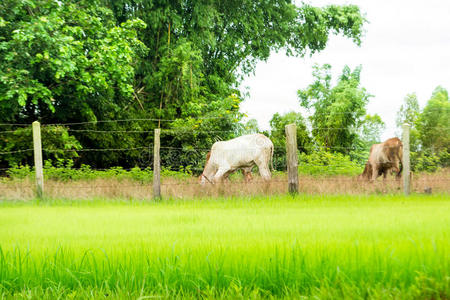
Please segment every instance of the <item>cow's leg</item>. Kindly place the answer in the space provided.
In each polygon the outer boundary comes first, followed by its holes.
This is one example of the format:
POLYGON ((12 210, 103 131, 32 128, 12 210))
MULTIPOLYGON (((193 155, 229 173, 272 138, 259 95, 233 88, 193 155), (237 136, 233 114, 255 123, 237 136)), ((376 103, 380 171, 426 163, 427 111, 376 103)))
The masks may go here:
POLYGON ((245 178, 246 180, 246 182, 251 182, 253 180, 252 173, 252 167, 251 167, 247 169, 245 178))
POLYGON ((379 174, 379 166, 376 164, 375 163, 372 167, 372 174, 370 182, 371 181, 375 181, 379 174))
POLYGON ((230 169, 228 168, 219 168, 215 175, 213 180, 215 183, 222 182, 224 178, 228 178, 227 173, 229 173, 230 169))
POLYGON ((400 163, 398 162, 396 162, 394 166, 394 169, 396 173, 396 179, 399 180, 400 180, 401 176, 402 169, 400 167, 400 163))
POLYGON ((228 171, 230 172, 225 172, 227 173, 223 174, 223 177, 222 177, 224 181, 230 182, 230 181, 229 177, 232 172, 228 171))
POLYGON ((252 179, 252 167, 246 167, 248 168, 243 168, 241 169, 243 177, 244 177, 244 181, 248 183, 248 182, 252 181, 253 177, 252 179))
POLYGON ((256 163, 259 169, 259 172, 264 181, 269 181, 271 178, 271 173, 267 163, 258 163, 258 162, 256 163))

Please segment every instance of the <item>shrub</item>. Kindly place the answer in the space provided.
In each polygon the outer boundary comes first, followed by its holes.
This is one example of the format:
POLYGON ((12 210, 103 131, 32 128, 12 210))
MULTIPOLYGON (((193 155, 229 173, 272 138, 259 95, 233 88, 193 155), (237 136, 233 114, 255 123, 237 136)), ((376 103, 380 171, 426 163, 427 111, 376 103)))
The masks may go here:
POLYGON ((417 172, 418 171, 433 172, 437 171, 442 168, 448 167, 450 162, 450 156, 449 152, 445 149, 438 152, 429 151, 411 152, 410 157, 412 170, 417 172))
POLYGON ((363 167, 355 162, 350 160, 350 157, 340 153, 334 153, 323 151, 318 151, 310 154, 301 153, 299 156, 299 164, 298 168, 300 174, 313 175, 349 175, 353 176, 362 173, 363 167))
MULTIPOLYGON (((58 181, 79 180, 87 180, 101 178, 129 179, 142 182, 151 182, 153 178, 153 171, 149 168, 142 169, 138 167, 135 167, 129 170, 124 169, 121 167, 114 167, 103 170, 93 170, 90 166, 82 164, 80 168, 73 168, 74 164, 71 159, 59 159, 52 161, 47 159, 44 163, 44 170, 43 170, 45 179, 58 180, 58 181)), ((35 175, 34 168, 27 165, 21 166, 15 165, 7 171, 7 175, 12 179, 24 179, 26 178, 33 179, 35 175)), ((161 177, 188 178, 192 176, 192 171, 190 166, 180 168, 180 171, 175 171, 168 168, 162 167, 161 172, 161 177)))
MULTIPOLYGON (((9 166, 14 168, 20 165, 33 164, 33 152, 29 151, 33 144, 32 127, 25 127, 14 130, 3 132, 0 136, 0 152, 6 152, 7 154, 0 156, 0 166, 9 166)), ((56 161, 59 159, 68 159, 77 158, 79 154, 75 151, 82 148, 79 142, 74 136, 70 135, 67 128, 60 126, 42 126, 41 129, 42 141, 43 152, 44 159, 51 159, 56 161)))

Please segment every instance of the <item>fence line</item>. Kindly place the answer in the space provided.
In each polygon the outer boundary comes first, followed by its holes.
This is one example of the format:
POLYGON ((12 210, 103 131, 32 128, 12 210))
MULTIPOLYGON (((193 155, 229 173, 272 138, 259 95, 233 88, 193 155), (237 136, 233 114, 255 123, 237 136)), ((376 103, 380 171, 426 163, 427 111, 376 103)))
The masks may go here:
MULTIPOLYGON (((210 120, 225 119, 229 119, 229 117, 212 117, 198 118, 194 118, 186 117, 188 118, 170 119, 144 118, 134 119, 127 119, 105 120, 78 122, 56 123, 41 123, 42 128, 53 126, 63 126, 84 125, 88 125, 102 123, 111 123, 134 122, 148 121, 153 122, 173 122, 185 120, 210 120)), ((322 129, 320 130, 343 129, 348 129, 348 127, 307 127, 306 128, 311 130, 315 130, 322 129)), ((31 124, 19 123, 0 123, 0 126, 21 126, 26 127, 31 126, 31 124)), ((204 131, 207 132, 236 132, 235 130, 231 130, 225 131, 217 130, 219 131, 204 131)), ((430 128, 443 129, 450 129, 450 127, 432 127, 430 128)), ((400 129, 396 127, 385 127, 385 129, 400 129)), ((175 129, 162 129, 162 131, 169 131, 175 129)), ((352 112, 340 112, 344 114, 347 113, 354 113, 352 112)), ((282 128, 278 131, 284 131, 282 128)), ((77 129, 72 129, 73 132, 77 129)), ((183 129, 176 129, 182 131, 183 129)), ((187 131, 192 129, 185 129, 187 131)))
MULTIPOLYGON (((15 133, 18 131, 16 130, 8 130, 4 131, 0 131, 0 134, 15 133)), ((26 130, 30 130, 31 132, 31 125, 30 127, 20 128, 26 130)))
POLYGON ((194 117, 196 118, 191 117, 187 117, 175 119, 168 119, 148 118, 144 118, 126 119, 108 120, 88 121, 84 122, 64 123, 54 123, 42 124, 45 126, 52 126, 75 125, 85 125, 90 124, 105 123, 124 122, 141 121, 164 122, 174 122, 188 119, 189 120, 206 120, 229 119, 234 117, 226 116, 217 116, 215 117, 194 117))
MULTIPOLYGON (((239 130, 208 130, 186 129, 161 129, 161 134, 167 135, 174 134, 186 133, 197 134, 217 134, 221 133, 240 134, 239 130)), ((149 134, 153 133, 153 130, 106 130, 84 129, 74 129, 68 128, 67 131, 69 132, 90 133, 109 134, 107 133, 114 134, 118 133, 123 134, 149 134)), ((308 128, 308 130, 326 130, 331 131, 349 129, 344 127, 321 127, 319 128, 308 128)), ((0 131, 0 134, 11 134, 16 132, 16 130, 8 130, 4 131, 0 131)), ((272 134, 275 133, 280 133, 285 132, 282 130, 268 130, 268 133, 272 134)), ((439 129, 450 130, 450 127, 430 127, 433 129, 439 129)), ((49 127, 41 127, 41 131, 45 131, 49 129, 49 127)), ((396 127, 390 127, 384 129, 399 129, 396 127)), ((22 128, 24 129, 31 130, 31 127, 27 128, 22 128)), ((244 133, 245 134, 252 134, 250 133, 244 133)))
POLYGON ((19 123, 0 123, 0 126, 31 126, 31 124, 19 123))
POLYGON ((129 151, 138 150, 149 149, 149 147, 135 147, 133 148, 98 148, 78 149, 43 149, 44 152, 57 152, 61 151, 72 152, 78 152, 76 151, 82 152, 86 152, 91 151, 95 152, 111 151, 129 151))
MULTIPOLYGON (((119 166, 115 166, 108 168, 71 168, 68 170, 79 171, 116 171, 114 170, 121 171, 125 171, 130 172, 137 168, 141 171, 149 170, 152 171, 151 166, 145 167, 123 168, 119 166)), ((344 169, 350 167, 347 165, 330 165, 312 164, 305 162, 299 162, 297 167, 319 167, 325 169, 344 169)), ((201 171, 205 168, 201 167, 191 167, 187 166, 184 168, 194 171, 201 171)), ((14 168, 0 168, 0 170, 11 170, 14 168)), ((276 170, 274 172, 282 172, 276 170)), ((53 167, 57 169, 59 167, 53 167)), ((177 171, 175 170, 169 170, 172 171, 177 171)), ((44 169, 44 171, 48 169, 44 169)), ((163 169, 164 171, 164 166, 163 169)))
MULTIPOLYGON (((122 122, 143 121, 166 122, 171 122, 180 121, 184 119, 193 120, 206 120, 229 119, 234 119, 234 116, 220 116, 198 117, 187 116, 174 119, 152 118, 134 118, 126 119, 106 120, 102 120, 79 122, 55 123, 47 123, 49 124, 42 123, 41 126, 52 126, 75 125, 80 125, 102 123, 122 122)), ((17 123, 0 123, 0 126, 28 126, 31 124, 17 123)), ((333 114, 354 114, 354 111, 345 111, 343 112, 333 112, 333 114)), ((441 111, 444 109, 438 108, 430 108, 426 111, 441 111)), ((392 110, 387 109, 377 112, 379 113, 383 112, 387 112, 391 113, 392 110)), ((310 115, 308 112, 303 114, 310 115)), ((423 109, 421 112, 423 113, 423 109)))
MULTIPOLYGON (((295 143, 297 130, 295 124, 291 124, 285 127, 291 129, 286 131, 287 158, 287 163, 289 171, 287 180, 274 179, 272 182, 279 182, 288 183, 290 192, 298 192, 298 177, 292 175, 298 175, 298 168, 303 166, 307 167, 330 168, 337 170, 347 168, 348 164, 338 165, 314 164, 302 163, 298 164, 296 161, 298 148, 296 142, 295 143)), ((173 130, 169 129, 165 130, 155 129, 154 147, 153 151, 154 157, 153 161, 156 162, 160 160, 159 153, 159 149, 182 151, 187 153, 195 151, 209 151, 209 148, 159 146, 159 133, 169 133, 192 132, 192 129, 173 130)), ((43 152, 51 153, 64 151, 65 152, 90 152, 122 151, 145 150, 152 151, 151 145, 144 147, 120 148, 99 148, 73 149, 42 149, 43 152)), ((122 120, 109 120, 88 122, 57 124, 47 124, 45 129, 52 125, 77 125, 110 122, 145 121, 160 121, 160 119, 126 119, 122 120)), ((194 182, 174 183, 161 183, 158 179, 158 172, 154 171, 153 188, 154 194, 158 199, 160 195, 161 185, 182 185, 194 184, 194 182)), ((152 131, 134 130, 103 130, 73 129, 67 129, 74 132, 88 132, 103 133, 107 132, 112 133, 149 133, 152 131)), ((322 148, 327 149, 368 150, 368 147, 350 147, 336 146, 332 147, 320 146, 315 146, 311 147, 305 147, 305 149, 313 150, 322 148)), ((24 149, 8 152, 0 152, 0 154, 11 154, 32 151, 34 149, 24 149)), ((237 133, 237 131, 207 131, 195 130, 199 133, 224 132, 237 133)), ((38 139, 34 131, 34 145, 41 144, 40 135, 38 139)), ((43 185, 38 183, 37 191, 39 197, 39 191, 43 185)), ((405 195, 408 189, 407 181, 405 181, 405 195)), ((328 130, 345 128, 324 128, 319 129, 328 130)), ((103 187, 93 185, 85 188, 90 188, 103 187)), ((33 128, 40 123, 33 122, 33 128)), ((35 150, 35 154, 42 151, 39 146, 39 151, 35 150)), ((37 180, 42 180, 41 176, 36 176, 37 180)), ((195 170, 202 170, 203 168, 192 168, 195 170)), ((349 181, 354 181, 355 179, 349 177, 349 181)), ((277 150, 285 148, 283 147, 276 147, 277 150)), ((404 139, 407 144, 409 139, 404 139)), ((410 148, 404 146, 404 150, 410 148)), ((175 120, 165 120, 169 122, 175 120)), ((36 161, 34 165, 39 165, 36 161)), ((4 132, 13 132, 9 130, 4 132)), ((253 182, 258 184, 258 181, 253 182)))
POLYGON ((4 152, 0 152, 0 155, 4 155, 17 153, 28 152, 35 150, 33 149, 21 149, 23 150, 19 150, 4 152))
MULTIPOLYGON (((43 152, 53 153, 60 152, 95 152, 118 151, 116 152, 124 151, 147 150, 152 153, 152 145, 144 147, 122 148, 96 148, 74 149, 42 149, 43 152)), ((188 153, 196 151, 203 152, 210 151, 210 148, 195 148, 197 147, 190 148, 163 146, 162 145, 161 149, 170 150, 175 150, 181 152, 188 153)), ((304 149, 308 151, 313 151, 319 149, 332 149, 355 150, 369 151, 369 147, 364 148, 344 147, 322 147, 314 146, 316 147, 309 148, 305 147, 304 149)), ((0 152, 0 155, 5 155, 18 153, 31 152, 34 150, 32 149, 23 149, 19 150, 4 152, 0 152)), ((275 150, 284 150, 284 147, 274 147, 275 150)), ((421 149, 420 151, 432 150, 434 148, 429 148, 421 149)), ((324 166, 322 165, 315 165, 307 164, 313 166, 324 166)), ((103 168, 106 170, 111 168, 103 168)), ((8 168, 2 168, 5 169, 10 169, 8 168)), ((250 148, 245 148, 252 150, 250 148)))
MULTIPOLYGON (((71 149, 42 149, 43 152, 50 152, 48 153, 57 152, 86 152, 93 151, 91 152, 100 151, 128 151, 148 149, 151 150, 152 145, 144 147, 120 148, 93 148, 71 149)), ((210 151, 211 148, 184 147, 180 147, 162 146, 161 149, 174 150, 184 150, 181 152, 188 152, 197 150, 198 151, 210 151)), ((317 149, 332 149, 355 150, 369 150, 369 148, 341 147, 337 146, 331 147, 319 146, 315 146, 310 148, 306 147, 303 149, 313 151, 317 149)), ((0 155, 4 155, 25 152, 29 152, 34 150, 32 149, 23 149, 17 150, 4 152, 0 152, 0 155)), ((275 150, 284 150, 284 147, 274 147, 275 150)), ((255 149, 257 148, 246 148, 248 150, 255 149)))

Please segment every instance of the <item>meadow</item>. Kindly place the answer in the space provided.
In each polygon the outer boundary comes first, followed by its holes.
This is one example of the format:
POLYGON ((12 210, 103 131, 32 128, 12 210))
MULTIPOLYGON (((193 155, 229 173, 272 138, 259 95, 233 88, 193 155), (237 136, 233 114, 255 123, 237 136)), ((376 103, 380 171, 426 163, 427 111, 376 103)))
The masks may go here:
POLYGON ((167 200, 159 202, 101 199, 81 201, 60 200, 0 202, 0 296, 7 298, 69 298, 131 298, 221 298, 225 299, 294 298, 336 299, 340 298, 401 299, 450 299, 450 198, 446 192, 442 194, 402 196, 396 195, 316 195, 207 198, 192 200, 167 200))

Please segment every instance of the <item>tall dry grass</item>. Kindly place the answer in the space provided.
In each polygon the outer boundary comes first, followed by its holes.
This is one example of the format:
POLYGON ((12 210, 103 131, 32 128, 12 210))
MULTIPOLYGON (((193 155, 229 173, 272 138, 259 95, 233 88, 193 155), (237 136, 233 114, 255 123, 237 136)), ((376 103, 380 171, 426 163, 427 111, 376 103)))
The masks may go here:
MULTIPOLYGON (((245 183, 241 176, 236 176, 227 182, 214 185, 208 184, 201 186, 197 178, 193 177, 188 179, 162 178, 161 193, 166 198, 186 199, 208 197, 223 197, 269 195, 287 194, 287 174, 276 174, 269 183, 263 181, 256 175, 251 183, 245 183)), ((135 181, 128 179, 99 179, 90 180, 63 181, 51 180, 46 180, 44 188, 46 198, 55 199, 73 199, 116 198, 140 200, 152 200, 152 183, 135 181)), ((320 177, 303 175, 299 177, 299 192, 306 194, 397 194, 402 194, 402 180, 395 180, 393 176, 385 180, 380 178, 373 182, 368 182, 357 177, 341 176, 334 176, 320 177)), ((423 173, 413 175, 411 189, 412 193, 424 193, 426 189, 431 189, 431 193, 450 193, 450 168, 433 174, 423 173)), ((0 200, 30 200, 35 198, 35 189, 34 182, 27 180, 2 180, 0 184, 0 200)))

